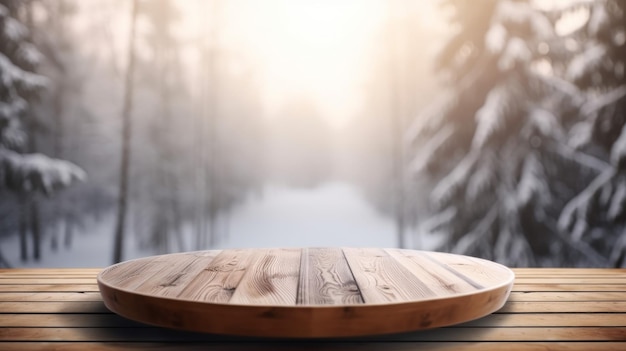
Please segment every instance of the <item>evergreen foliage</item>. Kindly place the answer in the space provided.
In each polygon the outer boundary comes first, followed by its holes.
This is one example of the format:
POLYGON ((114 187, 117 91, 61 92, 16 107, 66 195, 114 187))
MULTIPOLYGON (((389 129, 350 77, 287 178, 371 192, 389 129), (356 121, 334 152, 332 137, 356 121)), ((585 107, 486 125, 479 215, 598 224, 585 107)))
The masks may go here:
POLYGON ((74 181, 85 179, 85 173, 77 166, 66 161, 50 158, 39 153, 25 154, 28 138, 24 130, 25 123, 33 123, 32 110, 29 106, 47 86, 47 79, 35 71, 44 57, 32 42, 29 29, 19 18, 20 11, 25 12, 29 2, 4 0, 0 2, 0 187, 18 191, 41 191, 48 194, 56 189, 68 186, 74 181))
POLYGON ((443 5, 452 8, 451 22, 457 29, 442 51, 438 61, 440 74, 448 79, 448 91, 441 99, 418 117, 408 133, 414 151, 411 170, 416 174, 428 174, 436 183, 429 197, 433 215, 421 225, 423 230, 444 236, 442 250, 490 258, 511 265, 620 265, 617 253, 607 252, 620 237, 614 234, 616 220, 623 212, 624 190, 615 193, 604 187, 612 186, 617 189, 623 151, 626 151, 626 137, 620 138, 623 122, 619 104, 625 94, 623 85, 615 71, 624 64, 618 58, 622 57, 624 28, 621 2, 574 2, 559 8, 543 9, 534 1, 494 0, 477 5, 471 0, 450 0, 443 5), (584 27, 564 35, 555 30, 558 20, 571 11, 589 11, 590 15, 584 27), (592 208, 600 197, 605 201, 607 216, 592 208), (589 221, 599 215, 608 226, 601 231, 597 223, 589 221), (596 240, 582 238, 596 229, 596 240))

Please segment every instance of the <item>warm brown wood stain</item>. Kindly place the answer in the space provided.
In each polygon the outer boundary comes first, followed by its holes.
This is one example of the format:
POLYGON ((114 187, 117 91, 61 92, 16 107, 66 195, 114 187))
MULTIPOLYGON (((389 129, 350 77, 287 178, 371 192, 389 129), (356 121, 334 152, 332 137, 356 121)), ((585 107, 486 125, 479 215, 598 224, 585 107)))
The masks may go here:
MULTIPOLYGON (((0 269, 0 350, 229 350, 233 351, 286 350, 377 350, 409 351, 418 350, 442 351, 557 350, 600 351, 605 350, 622 351, 626 348, 626 269, 590 269, 514 268, 516 276, 514 287, 505 306, 494 313, 473 321, 437 329, 400 334, 341 339, 293 340, 259 338, 255 339, 207 334, 197 334, 154 327, 122 318, 105 308, 97 286, 96 276, 102 269, 0 269)), ((358 298, 345 300, 342 296, 354 296, 354 282, 348 266, 341 266, 341 249, 308 249, 302 251, 300 258, 300 291, 304 272, 308 271, 309 291, 320 290, 320 294, 310 295, 309 301, 333 301, 346 307, 365 306, 358 298)), ((171 286, 195 277, 191 271, 177 279, 174 271, 164 268, 165 278, 171 286)), ((421 280, 436 292, 438 281, 434 280, 421 280)), ((273 311, 274 317, 286 316, 279 310, 266 309, 262 312, 273 311)), ((233 315, 225 315, 231 319, 238 318, 236 309, 233 315)), ((408 257, 415 252, 401 253, 408 257)), ((296 301, 305 301, 299 294, 296 301)), ((412 265, 403 260, 402 265, 412 265)), ((383 316, 388 320, 393 319, 388 315, 383 316)), ((175 310, 170 317, 177 316, 175 310)))
POLYGON ((327 337, 381 334, 432 328, 464 322, 484 316, 501 308, 509 295, 515 275, 508 268, 489 261, 457 255, 394 249, 332 248, 306 248, 302 249, 261 249, 206 251, 156 256, 126 262, 107 268, 98 275, 98 284, 106 306, 118 314, 140 322, 187 330, 238 335, 288 337, 327 337))

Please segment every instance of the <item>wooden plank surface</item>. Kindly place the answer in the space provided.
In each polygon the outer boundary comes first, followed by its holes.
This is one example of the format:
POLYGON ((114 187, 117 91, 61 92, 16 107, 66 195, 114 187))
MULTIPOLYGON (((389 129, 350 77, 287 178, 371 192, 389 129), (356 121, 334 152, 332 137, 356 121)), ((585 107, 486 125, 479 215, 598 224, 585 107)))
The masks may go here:
MULTIPOLYGON (((410 250, 366 248, 282 248, 211 251, 154 256, 114 265, 99 274, 98 281, 106 307, 123 316, 145 323, 194 331, 245 336, 304 337, 339 337, 404 332, 455 324, 482 317, 502 307, 512 287, 514 275, 508 268, 492 262, 448 254, 435 254, 410 250), (452 267, 462 260, 463 268, 452 267), (395 316, 390 322, 387 318, 388 314, 395 316)), ((59 302, 41 302, 32 304, 31 311, 55 311, 59 302)), ((0 304, 0 311, 13 312, 15 303, 0 304)), ((68 306, 66 312, 76 312, 75 307, 68 306)), ((24 278, 11 278, 13 284, 24 278)))
POLYGON ((425 282, 382 249, 357 249, 349 248, 343 250, 347 261, 351 269, 364 301, 367 303, 381 303, 410 301, 416 299, 432 298, 437 296, 435 292, 429 288, 425 282))
MULTIPOLYGON (((506 303, 503 307, 494 313, 532 313, 536 312, 557 313, 590 312, 619 313, 626 313, 626 302, 622 301, 592 301, 574 302, 537 301, 519 302, 511 301, 506 303)), ((78 313, 85 310, 94 312, 107 310, 105 306, 101 301, 50 302, 46 301, 37 301, 26 304, 23 302, 0 301, 0 313, 16 313, 20 311, 31 313, 78 313)))
MULTIPOLYGON (((540 340, 561 341, 590 341, 623 340, 626 333, 626 327, 599 328, 595 327, 544 327, 540 328, 526 327, 508 328, 454 327, 449 327, 390 336, 363 337, 359 339, 374 341, 398 341, 405 342, 428 341, 432 342, 451 341, 532 341, 540 340)), ((34 340, 82 342, 89 341, 96 341, 155 342, 159 341, 178 342, 223 340, 238 341, 234 336, 219 336, 159 329, 155 327, 128 327, 98 328, 87 327, 71 328, 24 328, 8 327, 2 328, 3 339, 7 341, 30 341, 34 340)))
MULTIPOLYGON (((218 349, 225 350, 407 350, 626 350, 626 312, 614 312, 622 309, 626 296, 626 289, 619 290, 619 286, 626 286, 625 270, 580 269, 526 269, 514 269, 516 275, 547 276, 558 282, 561 274, 566 278, 592 278, 587 275, 600 275, 612 283, 594 284, 562 284, 550 282, 515 284, 508 303, 498 312, 470 322, 440 329, 386 336, 332 340, 298 341, 228 337, 168 330, 131 321, 115 314, 104 308, 94 279, 92 284, 65 284, 27 285, 16 291, 14 284, 0 285, 0 350, 123 350, 127 349, 192 350, 218 349), (45 285, 45 290, 36 289, 45 285)), ((99 269, 75 270, 20 269, 19 275, 29 276, 35 279, 51 276, 84 275, 80 278, 95 278, 99 269)), ((11 270, 0 270, 0 280, 16 274, 11 270)))
POLYGON ((299 249, 271 249, 269 250, 263 250, 251 251, 247 254, 252 257, 249 262, 253 263, 253 266, 247 268, 247 273, 242 279, 239 285, 228 302, 234 304, 244 304, 278 306, 293 306, 297 298, 297 290, 299 279, 300 258, 301 253, 299 249))
POLYGON ((144 281, 136 289, 138 293, 155 294, 166 297, 172 297, 179 296, 193 281, 213 263, 217 252, 211 251, 183 255, 175 264, 162 266, 155 274, 144 281))
MULTIPOLYGON (((457 325, 457 327, 586 327, 625 327, 626 313, 605 313, 601 315, 594 313, 551 313, 531 312, 533 313, 516 314, 500 313, 494 314, 472 321, 457 325)), ((0 326, 11 327, 119 327, 128 325, 138 327, 149 327, 147 325, 132 321, 103 310, 101 314, 86 310, 79 310, 79 313, 28 313, 21 311, 17 313, 0 313, 0 326)))
MULTIPOLYGON (((231 250, 215 254, 215 258, 209 262, 199 265, 194 270, 198 272, 191 277, 187 284, 180 284, 177 291, 171 291, 166 295, 197 300, 202 300, 214 302, 226 302, 232 297, 235 287, 238 285, 246 271, 248 265, 253 257, 247 254, 242 250, 231 250)), ((142 289, 143 292, 157 294, 161 295, 162 293, 154 289, 142 289)), ((153 285, 162 286, 159 282, 160 277, 155 275, 153 285)))
POLYGON ((311 305, 361 304, 364 302, 356 282, 346 261, 342 250, 338 248, 312 248, 303 250, 301 258, 300 279, 297 299, 296 304, 311 305))

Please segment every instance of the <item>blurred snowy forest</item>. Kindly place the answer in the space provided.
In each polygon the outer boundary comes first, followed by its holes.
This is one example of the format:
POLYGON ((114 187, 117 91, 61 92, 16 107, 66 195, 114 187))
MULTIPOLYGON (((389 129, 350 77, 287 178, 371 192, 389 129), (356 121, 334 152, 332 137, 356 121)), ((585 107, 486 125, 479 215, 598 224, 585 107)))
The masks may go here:
POLYGON ((361 246, 382 245, 445 251, 482 257, 513 266, 626 266, 626 2, 615 0, 458 0, 264 1, 264 12, 251 0, 0 0, 0 267, 45 264, 103 265, 143 255, 231 246, 342 245, 361 246), (341 76, 361 66, 354 85, 342 84, 341 76), (301 221, 303 207, 318 213, 321 219, 301 221), (279 49, 275 35, 281 34, 289 39, 279 49), (359 55, 348 59, 340 66, 342 52, 359 55), (271 90, 281 81, 289 82, 283 90, 271 90), (254 220, 264 216, 275 216, 274 222, 254 220), (267 73, 273 60, 279 73, 267 73), (350 45, 358 39, 365 43, 359 49, 350 45), (252 35, 244 41, 241 26, 252 35), (65 261, 45 261, 54 255, 65 261), (302 32, 288 26, 307 26, 302 32), (303 239, 327 238, 327 242, 303 239))

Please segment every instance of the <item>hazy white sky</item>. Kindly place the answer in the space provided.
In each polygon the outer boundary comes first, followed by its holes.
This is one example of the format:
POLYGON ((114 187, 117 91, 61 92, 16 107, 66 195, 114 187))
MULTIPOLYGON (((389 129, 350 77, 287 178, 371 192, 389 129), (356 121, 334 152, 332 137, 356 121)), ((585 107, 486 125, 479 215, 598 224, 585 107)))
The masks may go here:
MULTIPOLYGON (((316 104, 323 115, 335 128, 345 125, 359 110, 363 100, 363 85, 368 78, 367 71, 376 47, 381 42, 375 40, 386 28, 391 0, 222 0, 218 1, 196 0, 180 0, 173 3, 182 11, 182 17, 176 28, 179 37, 188 43, 182 54, 191 72, 198 72, 192 67, 200 62, 198 44, 216 20, 218 49, 234 69, 243 64, 248 72, 253 72, 258 80, 266 110, 266 115, 271 115, 292 99, 304 98, 316 104), (216 3, 218 16, 214 18, 214 14, 216 3)), ((83 44, 105 52, 113 48, 121 73, 125 68, 130 8, 128 1, 90 1, 80 3, 84 12, 97 13, 109 33, 111 43, 103 44, 102 39, 83 44)), ((421 0, 417 4, 408 0, 397 0, 398 3, 406 2, 405 8, 417 9, 418 18, 425 28, 443 26, 442 22, 436 11, 436 1, 421 0)), ((89 27, 93 16, 84 16, 84 22, 77 27, 79 31, 89 27)), ((137 41, 138 53, 142 53, 141 41, 137 41)), ((141 19, 138 30, 142 30, 141 19)))
POLYGON ((379 0, 360 0, 338 1, 328 0, 310 1, 270 0, 268 1, 245 1, 245 6, 239 7, 240 11, 233 11, 232 34, 241 37, 243 48, 259 59, 265 89, 264 95, 270 111, 278 109, 286 100, 298 95, 306 96, 316 103, 333 124, 341 124, 359 107, 359 87, 366 66, 370 40, 382 26, 384 18, 384 6, 379 0))
MULTIPOLYGON (((304 97, 317 104, 324 116, 334 125, 341 125, 359 108, 360 86, 366 64, 371 39, 384 23, 385 3, 380 0, 345 0, 341 1, 325 0, 308 1, 286 0, 232 0, 219 3, 219 48, 228 54, 243 56, 247 64, 251 64, 261 82, 262 96, 269 115, 280 110, 290 99, 304 97)), ((213 6, 200 0, 197 6, 188 6, 185 10, 189 20, 197 25, 206 25, 212 16, 204 11, 211 11, 213 6)))
MULTIPOLYGON (((363 84, 368 77, 366 72, 376 45, 375 37, 384 31, 387 23, 389 0, 230 0, 221 2, 218 10, 220 14, 218 26, 221 50, 243 56, 254 65, 263 90, 262 95, 269 114, 277 111, 291 99, 304 97, 317 104, 323 115, 333 126, 340 127, 356 114, 362 102, 363 84)), ((212 11, 212 6, 205 1, 199 0, 197 5, 185 7, 187 23, 190 27, 208 23, 212 16, 205 11, 212 11)), ((422 1, 420 14, 425 26, 441 25, 436 17, 434 1, 422 1)))

